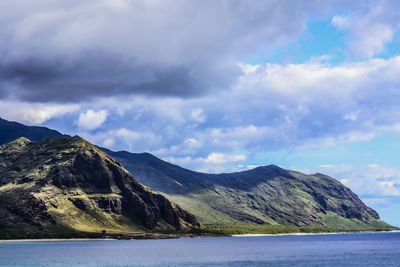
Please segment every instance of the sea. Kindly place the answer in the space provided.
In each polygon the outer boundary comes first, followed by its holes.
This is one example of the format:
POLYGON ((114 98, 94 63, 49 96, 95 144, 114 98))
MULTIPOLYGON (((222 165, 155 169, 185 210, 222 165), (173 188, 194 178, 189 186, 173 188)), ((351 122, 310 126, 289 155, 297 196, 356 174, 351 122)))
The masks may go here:
POLYGON ((400 267, 400 233, 354 233, 352 234, 327 234, 305 235, 222 237, 203 237, 172 239, 148 240, 99 240, 77 241, 34 241, 0 242, 0 266, 142 266, 308 266, 395 266, 400 267))

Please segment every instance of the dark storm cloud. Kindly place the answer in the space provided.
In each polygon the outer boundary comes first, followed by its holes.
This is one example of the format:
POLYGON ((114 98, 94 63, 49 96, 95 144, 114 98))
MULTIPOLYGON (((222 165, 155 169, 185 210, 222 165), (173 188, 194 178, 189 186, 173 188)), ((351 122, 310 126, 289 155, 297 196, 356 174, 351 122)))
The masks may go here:
POLYGON ((299 34, 305 29, 305 21, 309 12, 320 7, 312 1, 223 1, 68 1, 63 3, 51 1, 6 1, 0 3, 0 77, 3 83, 0 89, 0 95, 31 101, 75 101, 98 96, 132 94, 167 95, 185 97, 195 96, 212 90, 228 88, 241 71, 236 64, 251 54, 255 55, 284 41, 288 38, 299 34))
MULTIPOLYGON (((140 68, 127 64, 126 65, 114 58, 108 58, 94 52, 93 56, 81 57, 79 62, 68 66, 64 65, 56 60, 48 62, 44 62, 40 60, 28 60, 7 65, 1 69, 1 78, 10 83, 2 87, 7 90, 8 94, 21 99, 35 102, 56 100, 75 101, 92 96, 118 95, 131 93, 163 96, 164 95, 178 95, 183 97, 199 95, 205 91, 228 84, 231 77, 227 77, 226 73, 201 67, 198 73, 193 72, 194 66, 177 66, 166 69, 155 66, 144 66, 140 68)), ((230 73, 235 72, 232 67, 230 73)))

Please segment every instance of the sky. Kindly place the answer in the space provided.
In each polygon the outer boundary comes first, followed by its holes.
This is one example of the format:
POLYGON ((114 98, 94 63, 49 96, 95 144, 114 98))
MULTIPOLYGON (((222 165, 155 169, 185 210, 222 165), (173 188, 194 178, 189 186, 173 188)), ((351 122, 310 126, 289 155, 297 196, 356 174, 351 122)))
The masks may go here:
POLYGON ((2 118, 30 125, 43 125, 71 135, 79 135, 96 144, 110 149, 152 153, 165 160, 193 170, 215 173, 246 170, 256 166, 272 164, 309 173, 321 172, 334 177, 353 190, 368 205, 376 209, 384 220, 400 227, 400 3, 395 0, 336 1, 300 0, 296 1, 274 0, 267 1, 225 0, 188 1, 184 0, 74 0, 62 1, 40 0, 2 0, 0 4, 0 114, 2 118))

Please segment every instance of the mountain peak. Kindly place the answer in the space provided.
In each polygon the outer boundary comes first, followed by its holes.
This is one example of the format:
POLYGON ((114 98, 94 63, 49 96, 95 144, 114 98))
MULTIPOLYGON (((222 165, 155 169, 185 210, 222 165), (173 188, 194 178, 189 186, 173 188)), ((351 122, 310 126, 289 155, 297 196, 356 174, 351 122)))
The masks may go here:
POLYGON ((6 151, 14 153, 22 151, 27 145, 31 143, 31 142, 28 138, 22 137, 19 138, 8 143, 0 146, 0 152, 4 152, 6 151))
POLYGON ((32 141, 25 137, 21 137, 17 139, 9 143, 9 144, 16 145, 26 145, 30 143, 32 141))

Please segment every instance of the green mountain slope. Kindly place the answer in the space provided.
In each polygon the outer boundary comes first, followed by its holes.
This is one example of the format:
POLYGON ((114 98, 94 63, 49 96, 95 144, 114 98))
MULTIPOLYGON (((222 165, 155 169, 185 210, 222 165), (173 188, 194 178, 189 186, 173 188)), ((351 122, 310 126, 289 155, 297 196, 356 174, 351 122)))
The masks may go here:
POLYGON ((0 237, 60 236, 64 235, 68 236, 79 233, 100 233, 104 231, 111 233, 176 232, 189 230, 192 225, 198 225, 195 217, 171 202, 164 197, 139 183, 115 160, 90 143, 78 137, 72 138, 67 137, 56 139, 45 139, 39 142, 32 142, 25 138, 21 138, 0 147, 0 215, 2 219, 0 223, 0 237))
POLYGON ((391 227, 380 219, 376 212, 367 206, 349 189, 336 180, 328 176, 320 174, 308 175, 295 171, 285 170, 273 165, 265 166, 242 172, 218 174, 208 174, 191 171, 163 161, 152 155, 147 153, 136 154, 127 152, 115 152, 103 150, 116 159, 141 182, 155 189, 197 216, 202 223, 214 225, 255 224, 327 227, 338 229, 364 230, 369 229, 387 229, 391 227))

